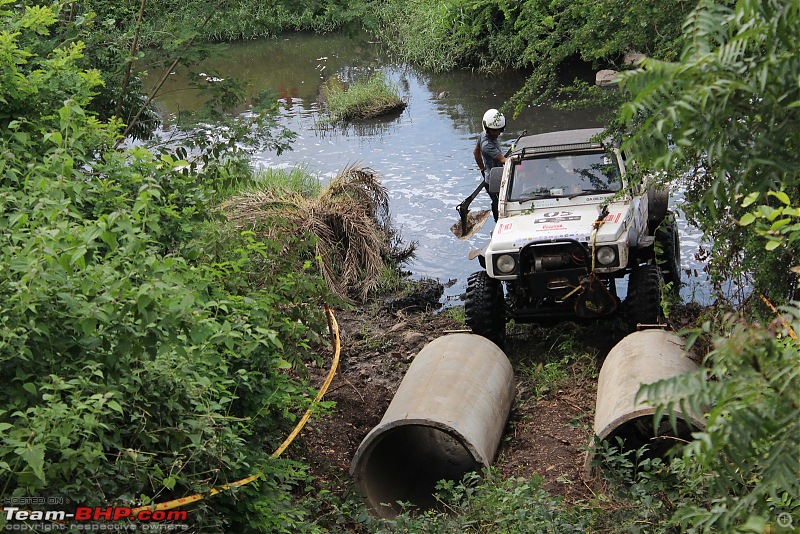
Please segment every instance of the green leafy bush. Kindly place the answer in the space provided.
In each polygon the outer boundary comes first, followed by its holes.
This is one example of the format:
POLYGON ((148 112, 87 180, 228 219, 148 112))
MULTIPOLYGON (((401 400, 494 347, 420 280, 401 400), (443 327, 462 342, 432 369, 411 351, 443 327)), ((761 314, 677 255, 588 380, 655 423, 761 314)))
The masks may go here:
MULTIPOLYGON (((698 414, 707 410, 705 431, 695 434, 695 440, 684 447, 682 455, 673 462, 672 469, 686 493, 676 504, 672 522, 683 529, 764 531, 767 524, 777 525, 777 516, 784 512, 796 518, 800 512, 800 485, 797 474, 800 470, 800 454, 797 447, 800 437, 800 349, 795 338, 776 336, 775 330, 731 319, 725 326, 726 334, 717 338, 715 349, 706 356, 704 369, 641 388, 648 398, 675 399, 661 404, 660 409, 671 413, 680 405, 698 414)), ((783 328, 800 329, 800 308, 788 306, 782 320, 783 328)))
POLYGON ((764 249, 763 241, 736 223, 746 212, 741 200, 755 195, 775 210, 782 205, 775 193, 797 198, 800 193, 800 88, 795 77, 800 68, 800 45, 794 37, 800 14, 797 3, 778 0, 761 0, 730 5, 702 1, 686 20, 684 39, 686 46, 679 62, 646 60, 641 68, 622 77, 631 101, 623 107, 619 121, 632 132, 625 145, 643 167, 657 171, 686 189, 688 219, 703 230, 712 243, 710 272, 715 282, 734 279, 781 303, 796 296, 797 277, 788 270, 800 263, 799 249, 794 245, 772 252, 764 249))
MULTIPOLYGON (((792 37, 800 18, 800 10, 795 2, 762 0, 729 4, 701 1, 685 22, 685 48, 678 62, 646 60, 641 69, 623 76, 631 101, 622 108, 622 123, 633 130, 626 146, 640 163, 685 186, 689 215, 713 242, 710 269, 714 281, 739 278, 749 285, 753 296, 764 295, 783 303, 797 297, 798 247, 797 209, 791 205, 800 185, 797 160, 800 89, 796 81, 800 57, 797 40, 792 37)), ((670 413, 679 405, 707 414, 706 427, 670 466, 684 490, 670 522, 683 530, 762 532, 780 525, 780 513, 796 519, 800 510, 800 455, 796 444, 800 441, 800 358, 797 341, 790 336, 799 328, 797 303, 783 307, 784 315, 774 322, 731 320, 715 327, 704 325, 704 335, 716 338, 714 350, 707 355, 704 369, 642 388, 650 398, 679 399, 659 406, 670 413)))
POLYGON ((357 525, 366 525, 371 532, 430 532, 441 533, 460 532, 483 533, 500 532, 512 534, 537 533, 543 532, 565 534, 592 532, 667 532, 665 512, 668 508, 668 497, 678 497, 678 492, 671 488, 662 463, 657 460, 642 460, 635 471, 627 458, 611 446, 603 451, 605 459, 615 463, 619 475, 614 483, 598 489, 590 499, 571 502, 544 489, 544 480, 537 476, 529 478, 513 477, 504 478, 495 470, 483 474, 469 473, 460 481, 442 481, 437 486, 437 508, 423 513, 410 509, 401 514, 393 521, 369 519, 350 513, 357 525))
POLYGON ((192 174, 186 161, 166 153, 157 155, 143 148, 114 150, 121 124, 101 122, 88 108, 102 79, 97 72, 81 69, 81 42, 48 50, 30 35, 46 35, 57 18, 48 7, 1 12, 4 25, 18 31, 0 33, 0 67, 5 101, 0 102, 0 357, 0 496, 65 497, 84 505, 133 505, 185 496, 262 471, 264 482, 246 491, 261 507, 244 506, 234 495, 212 500, 190 514, 194 526, 290 532, 309 515, 290 498, 291 487, 305 478, 304 469, 288 461, 267 459, 294 421, 294 413, 307 405, 308 386, 300 377, 326 329, 319 301, 330 297, 314 265, 304 259, 313 253, 313 241, 300 237, 258 242, 250 234, 224 231, 224 244, 202 235, 217 219, 214 200, 217 174, 192 174), (268 503, 286 511, 278 524, 268 503), (260 283, 253 286, 250 273, 259 272, 260 283))
POLYGON ((392 1, 378 4, 376 12, 379 22, 373 30, 392 53, 402 60, 435 72, 440 72, 460 68, 476 68, 487 70, 512 66, 518 67, 526 64, 520 57, 528 40, 528 36, 515 30, 521 4, 513 2, 485 0, 415 0, 410 2, 392 1))

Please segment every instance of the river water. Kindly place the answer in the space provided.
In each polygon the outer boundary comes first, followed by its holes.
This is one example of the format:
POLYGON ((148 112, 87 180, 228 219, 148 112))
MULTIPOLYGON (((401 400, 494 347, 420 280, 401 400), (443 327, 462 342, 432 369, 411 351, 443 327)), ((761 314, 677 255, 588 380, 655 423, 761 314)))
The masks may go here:
MULTIPOLYGON (((459 217, 454 207, 473 191, 481 179, 472 154, 486 108, 499 107, 524 83, 524 73, 510 72, 490 76, 468 71, 431 74, 392 62, 375 44, 341 35, 316 35, 298 34, 273 39, 230 44, 220 59, 206 61, 202 69, 209 75, 224 77, 233 76, 249 83, 254 93, 269 87, 278 93, 281 103, 280 122, 299 134, 291 150, 279 155, 270 151, 254 154, 254 165, 268 167, 302 166, 326 180, 353 163, 377 170, 389 194, 393 221, 406 242, 417 242, 416 257, 408 266, 414 278, 433 277, 446 285, 443 303, 459 304, 469 274, 481 268, 476 261, 467 260, 469 250, 483 246, 494 224, 491 219, 475 237, 461 242, 449 230, 459 217), (393 116, 334 128, 319 126, 320 112, 319 96, 323 81, 334 75, 346 80, 378 70, 397 86, 408 105, 404 112, 393 116)), ((530 134, 566 129, 602 126, 600 109, 562 110, 547 106, 529 107, 509 121, 502 139, 507 147, 524 129, 530 134)), ((707 301, 711 294, 700 264, 694 257, 700 243, 700 233, 680 220, 683 268, 693 270, 681 292, 685 300, 707 301)), ((196 97, 186 90, 185 75, 174 74, 158 103, 167 115, 198 106, 196 97)), ((471 205, 471 210, 489 209, 489 197, 482 192, 471 205)), ((593 81, 593 73, 588 71, 582 75, 593 81)))

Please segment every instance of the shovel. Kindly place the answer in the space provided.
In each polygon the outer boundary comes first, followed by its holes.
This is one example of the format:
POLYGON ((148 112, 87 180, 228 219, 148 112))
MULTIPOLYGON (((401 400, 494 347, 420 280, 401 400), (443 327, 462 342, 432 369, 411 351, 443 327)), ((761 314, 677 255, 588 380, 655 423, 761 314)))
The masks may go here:
POLYGON ((465 240, 473 236, 481 229, 488 219, 491 214, 491 210, 483 210, 479 212, 469 212, 469 206, 475 198, 484 187, 484 182, 482 181, 469 196, 456 207, 456 209, 460 215, 460 220, 455 223, 451 228, 452 233, 461 240, 465 240))
MULTIPOLYGON (((491 210, 485 210, 475 213, 469 213, 469 206, 484 186, 484 182, 482 181, 476 188, 466 199, 455 207, 460 216, 460 220, 454 224, 451 228, 452 233, 461 240, 465 240, 473 236, 481 229, 488 219, 491 214, 491 210)), ((507 158, 513 151, 520 138, 527 134, 527 130, 523 130, 505 154, 507 158)))

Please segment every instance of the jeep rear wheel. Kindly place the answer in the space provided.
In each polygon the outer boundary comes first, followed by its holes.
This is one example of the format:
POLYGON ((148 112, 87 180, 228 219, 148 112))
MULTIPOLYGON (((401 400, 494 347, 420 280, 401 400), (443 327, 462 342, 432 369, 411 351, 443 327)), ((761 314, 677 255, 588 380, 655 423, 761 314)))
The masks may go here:
POLYGON ((674 215, 670 212, 667 216, 662 224, 656 229, 655 236, 660 249, 657 253, 657 261, 664 279, 665 283, 672 283, 672 291, 676 293, 679 291, 681 282, 681 264, 679 236, 674 215))
POLYGON ((483 336, 499 345, 503 343, 505 336, 505 315, 503 289, 500 281, 490 278, 485 271, 479 271, 469 276, 467 285, 465 303, 465 322, 474 334, 483 336))
POLYGON ((647 264, 640 266, 635 266, 629 277, 628 286, 628 292, 625 302, 625 315, 631 329, 635 329, 638 323, 649 324, 656 324, 661 316, 661 275, 657 265, 647 264))
POLYGON ((648 207, 648 227, 652 233, 662 222, 668 214, 669 194, 669 189, 658 187, 652 187, 647 191, 648 207))

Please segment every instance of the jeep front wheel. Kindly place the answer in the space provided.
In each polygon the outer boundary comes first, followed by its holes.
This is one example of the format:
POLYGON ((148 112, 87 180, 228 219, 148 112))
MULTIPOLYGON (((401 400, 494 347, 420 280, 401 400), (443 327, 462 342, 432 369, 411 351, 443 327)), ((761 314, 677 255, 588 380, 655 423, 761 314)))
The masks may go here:
POLYGON ((479 271, 469 276, 467 285, 465 303, 465 322, 474 334, 483 336, 499 345, 503 343, 505 336, 505 315, 503 289, 500 281, 493 279, 484 271, 479 271))
POLYGON ((661 316, 661 274, 657 265, 647 264, 634 267, 629 277, 627 296, 625 302, 625 314, 631 329, 635 329, 638 323, 647 324, 656 324, 661 316))

